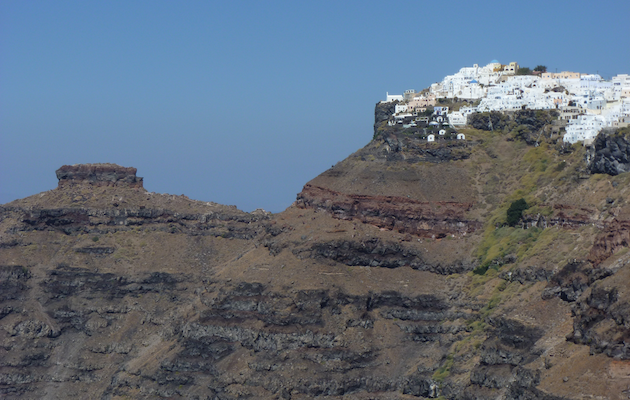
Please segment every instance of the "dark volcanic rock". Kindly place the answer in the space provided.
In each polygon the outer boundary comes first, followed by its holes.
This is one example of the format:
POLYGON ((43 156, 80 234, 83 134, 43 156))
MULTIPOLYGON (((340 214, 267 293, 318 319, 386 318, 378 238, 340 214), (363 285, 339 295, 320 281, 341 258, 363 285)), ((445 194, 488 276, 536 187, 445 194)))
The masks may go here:
POLYGON ((463 140, 456 140, 454 136, 441 136, 432 143, 428 143, 421 133, 410 134, 397 131, 401 129, 396 126, 391 127, 385 126, 380 128, 378 135, 372 142, 372 146, 358 151, 356 155, 365 160, 374 157, 380 160, 390 162, 404 162, 410 164, 421 162, 440 163, 465 159, 469 158, 473 147, 476 143, 463 140))
POLYGON ((132 167, 122 167, 115 164, 79 164, 75 165, 64 165, 56 171, 56 175, 59 181, 59 188, 65 185, 80 184, 88 184, 96 186, 123 186, 135 188, 139 188, 143 187, 143 178, 136 176, 137 169, 132 167))
MULTIPOLYGON (((518 268, 511 271, 505 271, 500 273, 500 277, 508 281, 514 282, 518 282, 523 285, 526 282, 548 281, 553 276, 555 272, 544 267, 540 266, 528 266, 524 268, 518 268)), ((515 261, 509 260, 513 263, 515 261)))
POLYGON ((574 331, 567 338, 575 343, 584 344, 590 344, 592 353, 603 353, 610 357, 626 360, 630 359, 630 346, 628 326, 630 319, 630 304, 626 301, 619 301, 617 288, 600 285, 594 286, 586 297, 579 300, 573 310, 575 314, 574 325, 574 331))
MULTIPOLYGON (((86 233, 104 233, 132 229, 136 227, 154 231, 163 231, 171 233, 184 233, 190 235, 205 235, 220 236, 226 238, 234 238, 251 239, 264 229, 262 225, 251 223, 269 219, 269 215, 249 213, 239 211, 227 212, 212 212, 203 214, 191 213, 184 213, 163 209, 135 208, 118 208, 101 209, 80 207, 70 208, 40 209, 0 206, 0 218, 15 215, 21 223, 12 229, 16 231, 60 231, 69 235, 74 235, 86 233)), ((97 254, 108 254, 112 252, 105 248, 90 247, 76 250, 78 252, 97 254)))
POLYGON ((511 399, 549 399, 560 400, 561 398, 549 395, 536 388, 540 381, 540 372, 521 367, 536 358, 536 354, 532 351, 535 343, 542 337, 543 333, 540 328, 525 325, 517 321, 506 318, 491 318, 487 321, 493 326, 494 334, 482 345, 481 363, 472 370, 470 378, 472 385, 465 389, 463 399, 472 399, 500 398, 511 399))
POLYGON ((381 102, 377 103, 375 109, 374 137, 378 136, 379 129, 382 125, 387 122, 389 118, 393 115, 395 110, 395 105, 399 103, 397 102, 389 102, 385 103, 381 102))
POLYGON ((561 270, 552 276, 547 286, 542 294, 542 298, 546 300, 556 296, 564 301, 571 302, 576 301, 585 290, 595 282, 611 275, 615 272, 607 269, 593 267, 591 263, 584 261, 572 260, 565 265, 561 270))
POLYGON ((535 343, 544 334, 540 328, 527 326, 517 321, 506 318, 491 318, 487 320, 495 330, 496 335, 502 344, 516 349, 529 351, 535 343))
POLYGON ((300 247, 292 251, 299 258, 304 252, 313 258, 324 258, 333 260, 349 266, 364 266, 390 268, 409 267, 417 270, 428 271, 445 275, 465 272, 473 269, 474 265, 470 264, 456 263, 446 265, 434 264, 426 262, 422 259, 420 252, 408 248, 397 242, 385 242, 374 238, 361 241, 353 241, 341 240, 326 242, 319 242, 306 249, 300 247))
MULTIPOLYGON (((11 300, 20 300, 28 289, 27 281, 32 277, 28 269, 22 266, 0 266, 0 300, 4 301, 11 300)), ((10 313, 11 307, 6 307, 0 310, 0 318, 10 313)))
POLYGON ((509 121, 509 117, 505 114, 497 111, 490 111, 492 112, 476 113, 469 116, 467 121, 470 126, 476 129, 484 130, 488 131, 493 130, 498 130, 502 129, 506 126, 509 121))
POLYGON ((597 135, 593 144, 587 149, 586 160, 589 169, 592 174, 601 173, 611 175, 617 175, 621 173, 630 171, 630 141, 624 136, 616 133, 612 133, 607 130, 604 130, 597 135))
POLYGON ((47 278, 40 284, 51 300, 80 295, 91 297, 100 297, 108 299, 121 298, 127 295, 139 295, 151 292, 159 293, 166 289, 173 290, 177 283, 181 281, 181 277, 175 277, 170 274, 162 272, 155 272, 144 276, 139 279, 131 279, 110 273, 100 273, 91 271, 84 268, 70 267, 66 265, 60 265, 55 269, 50 271, 47 278))

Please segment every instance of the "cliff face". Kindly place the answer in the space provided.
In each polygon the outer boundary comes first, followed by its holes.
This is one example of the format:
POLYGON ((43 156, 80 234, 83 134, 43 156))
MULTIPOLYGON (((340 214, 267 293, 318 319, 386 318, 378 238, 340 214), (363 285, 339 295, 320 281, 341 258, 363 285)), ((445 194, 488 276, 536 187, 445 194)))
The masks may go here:
POLYGON ((479 229, 482 224, 478 221, 470 221, 466 219, 466 212, 472 208, 472 203, 446 202, 423 202, 410 198, 391 196, 374 196, 342 193, 307 184, 297 197, 297 206, 304 208, 314 208, 327 211, 336 218, 351 220, 356 220, 386 229, 395 230, 401 233, 409 233, 419 237, 443 238, 449 235, 465 235, 479 229))
POLYGON ((589 170, 593 173, 600 173, 614 175, 630 171, 630 143, 625 134, 615 134, 612 132, 605 132, 597 136, 593 144, 587 152, 586 159, 589 170))
MULTIPOLYGON (((305 185, 294 206, 275 216, 261 211, 247 214, 233 207, 147 192, 133 169, 109 165, 65 166, 58 170, 59 188, 0 206, 0 392, 3 398, 129 398, 268 399, 345 398, 551 399, 618 398, 630 383, 630 351, 625 344, 630 331, 628 230, 630 207, 626 202, 630 177, 585 175, 584 152, 560 152, 549 142, 534 148, 503 132, 465 131, 467 141, 440 140, 431 144, 406 132, 381 130, 379 138, 305 185), (530 205, 517 227, 505 227, 505 213, 511 202, 523 196, 530 205)), ((376 109, 375 128, 389 111, 376 109)))

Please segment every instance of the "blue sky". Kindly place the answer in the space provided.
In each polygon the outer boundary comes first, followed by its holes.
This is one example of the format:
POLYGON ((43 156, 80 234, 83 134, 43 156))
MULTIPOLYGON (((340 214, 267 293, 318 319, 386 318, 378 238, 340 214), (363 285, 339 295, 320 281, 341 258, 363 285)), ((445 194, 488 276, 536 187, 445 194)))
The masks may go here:
POLYGON ((0 2, 0 204, 57 187, 54 171, 64 164, 107 162, 136 167, 148 191, 186 195, 194 199, 235 205, 247 211, 260 207, 277 213, 290 205, 306 182, 371 141, 374 105, 389 93, 398 93, 410 88, 420 90, 465 66, 484 65, 494 59, 504 63, 516 61, 523 66, 545 65, 551 70, 599 73, 608 79, 613 75, 630 72, 630 1, 604 1, 593 3, 534 1, 525 2, 403 1, 262 1, 6 1, 0 2))

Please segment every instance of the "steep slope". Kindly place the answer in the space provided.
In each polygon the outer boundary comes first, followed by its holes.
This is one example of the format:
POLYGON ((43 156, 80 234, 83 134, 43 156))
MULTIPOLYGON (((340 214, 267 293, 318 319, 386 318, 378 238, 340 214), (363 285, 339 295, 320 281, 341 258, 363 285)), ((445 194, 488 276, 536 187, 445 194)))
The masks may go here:
POLYGON ((432 143, 398 129, 383 129, 377 106, 377 137, 367 146, 306 184, 293 206, 275 216, 264 212, 244 213, 232 207, 146 192, 134 170, 111 165, 63 166, 58 172, 59 188, 0 206, 0 316, 1 320, 0 393, 7 398, 188 398, 211 399, 264 398, 304 399, 317 397, 350 398, 549 399, 620 398, 630 383, 628 352, 628 235, 628 175, 589 175, 581 147, 563 149, 548 138, 535 148, 506 131, 465 130, 466 141, 442 140, 432 143), (520 197, 530 205, 516 227, 505 226, 507 208, 520 197))

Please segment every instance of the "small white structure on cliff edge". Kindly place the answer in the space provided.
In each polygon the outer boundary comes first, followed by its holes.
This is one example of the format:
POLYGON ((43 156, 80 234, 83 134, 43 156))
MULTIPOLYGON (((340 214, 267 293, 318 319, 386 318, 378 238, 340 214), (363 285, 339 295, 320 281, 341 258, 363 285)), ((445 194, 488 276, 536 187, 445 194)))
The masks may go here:
POLYGON ((381 102, 381 103, 385 103, 397 101, 403 101, 403 95, 389 95, 388 91, 387 93, 386 91, 386 100, 382 101, 381 102))

